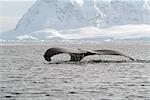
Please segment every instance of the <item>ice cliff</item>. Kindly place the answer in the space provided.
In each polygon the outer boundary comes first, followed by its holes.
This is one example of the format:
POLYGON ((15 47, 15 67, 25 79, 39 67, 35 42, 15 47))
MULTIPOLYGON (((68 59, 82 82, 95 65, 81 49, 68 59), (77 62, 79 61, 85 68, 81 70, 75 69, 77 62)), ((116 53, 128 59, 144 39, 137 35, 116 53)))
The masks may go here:
MULTIPOLYGON (((95 27, 101 29, 105 29, 110 28, 115 26, 132 25, 150 25, 150 0, 37 0, 33 6, 29 9, 27 13, 25 13, 18 23, 14 31, 15 37, 25 35, 27 38, 27 34, 30 37, 35 36, 33 37, 40 38, 35 34, 40 34, 34 32, 42 30, 47 29, 53 29, 59 31, 60 31, 64 34, 66 33, 62 32, 63 31, 67 32, 66 31, 71 29, 78 29, 86 27, 95 27)), ((43 33, 46 37, 45 33, 43 33)))

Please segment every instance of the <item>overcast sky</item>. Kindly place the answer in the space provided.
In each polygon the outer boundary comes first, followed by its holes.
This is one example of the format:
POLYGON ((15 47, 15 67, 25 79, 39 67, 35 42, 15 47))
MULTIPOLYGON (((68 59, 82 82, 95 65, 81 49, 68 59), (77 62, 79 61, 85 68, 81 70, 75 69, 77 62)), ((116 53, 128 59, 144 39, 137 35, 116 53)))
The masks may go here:
POLYGON ((36 0, 0 0, 0 32, 6 31, 14 28, 18 21, 23 15, 25 13, 26 13, 29 8, 34 4, 36 0))

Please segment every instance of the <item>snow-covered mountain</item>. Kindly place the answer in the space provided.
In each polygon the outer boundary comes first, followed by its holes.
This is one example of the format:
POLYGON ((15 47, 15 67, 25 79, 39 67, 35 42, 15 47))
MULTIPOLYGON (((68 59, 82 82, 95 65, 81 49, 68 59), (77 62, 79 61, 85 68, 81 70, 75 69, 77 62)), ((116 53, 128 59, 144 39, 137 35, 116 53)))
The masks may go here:
POLYGON ((50 39, 58 37, 60 38, 64 38, 68 37, 73 39, 75 34, 76 37, 79 37, 75 39, 84 38, 97 38, 105 37, 104 35, 111 38, 116 39, 121 37, 123 39, 124 35, 125 36, 129 38, 133 38, 130 34, 134 35, 139 38, 144 37, 149 37, 150 30, 150 0, 37 0, 36 2, 20 20, 15 29, 12 31, 5 34, 1 35, 2 38, 8 39, 27 39, 27 38, 35 40, 42 39, 50 39), (123 34, 114 35, 115 30, 114 32, 108 30, 115 28, 113 27, 117 28, 123 32, 123 34), (140 32, 130 30, 135 30, 138 28, 137 27, 142 27, 138 31, 140 32), (148 28, 145 33, 145 26, 149 28, 148 28), (95 31, 99 33, 94 34, 95 31), (79 29, 81 31, 78 33, 79 29), (145 34, 143 35, 141 37, 141 34, 145 34), (89 28, 89 27, 93 27, 94 28, 89 28), (124 29, 124 32, 121 30, 124 29), (84 32, 84 35, 81 33, 84 32), (87 29, 87 33, 85 29, 87 29), (126 26, 131 26, 129 27, 126 26))

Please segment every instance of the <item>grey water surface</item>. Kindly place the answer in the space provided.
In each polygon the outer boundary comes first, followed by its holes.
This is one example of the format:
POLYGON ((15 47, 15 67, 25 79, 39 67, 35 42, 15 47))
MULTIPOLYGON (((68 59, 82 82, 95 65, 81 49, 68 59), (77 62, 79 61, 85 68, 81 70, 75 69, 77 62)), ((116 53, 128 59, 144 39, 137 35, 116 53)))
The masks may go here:
POLYGON ((137 63, 133 62, 115 63, 81 63, 83 64, 77 63, 70 63, 50 64, 44 60, 43 55, 48 48, 53 47, 81 48, 82 49, 113 49, 118 50, 132 57, 144 60, 150 60, 150 44, 126 43, 94 43, 89 44, 89 43, 82 44, 80 43, 14 43, 16 44, 8 43, 2 43, 0 46, 0 100, 150 100, 150 63, 137 63))

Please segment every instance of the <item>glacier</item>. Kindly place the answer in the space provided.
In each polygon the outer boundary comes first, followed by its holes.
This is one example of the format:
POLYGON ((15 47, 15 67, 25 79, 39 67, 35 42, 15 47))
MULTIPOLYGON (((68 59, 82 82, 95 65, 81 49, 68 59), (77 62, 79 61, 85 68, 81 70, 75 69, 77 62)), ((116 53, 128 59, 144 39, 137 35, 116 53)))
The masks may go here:
POLYGON ((37 33, 40 34, 44 34, 46 33, 50 35, 52 39, 54 37, 59 37, 65 39, 80 39, 87 38, 85 39, 92 38, 94 39, 99 37, 100 38, 105 38, 109 39, 112 38, 116 40, 119 39, 137 38, 144 37, 150 38, 150 25, 124 25, 122 26, 115 26, 108 28, 101 29, 94 27, 86 27, 75 29, 71 29, 60 31, 48 29, 46 29, 39 31, 35 32, 37 35, 37 33))
POLYGON ((25 13, 16 26, 15 29, 10 31, 1 33, 0 35, 0 39, 2 40, 17 39, 22 40, 24 39, 43 40, 45 39, 50 40, 54 38, 63 39, 85 39, 91 38, 95 39, 100 38, 104 38, 107 40, 111 39, 113 40, 122 39, 126 39, 145 38, 145 37, 150 39, 150 0, 37 0, 33 6, 29 9, 27 13, 25 13))

